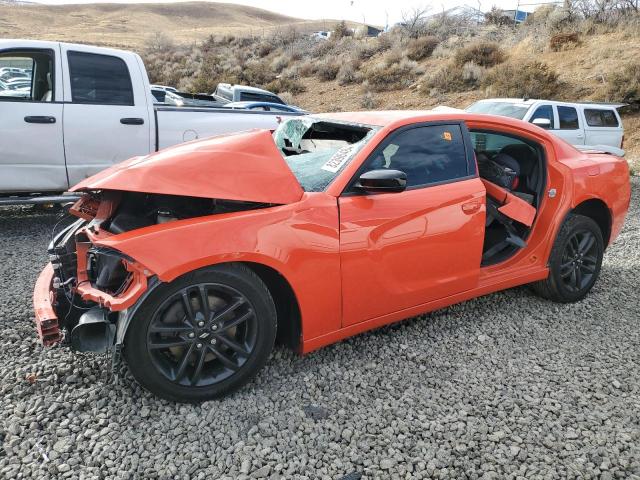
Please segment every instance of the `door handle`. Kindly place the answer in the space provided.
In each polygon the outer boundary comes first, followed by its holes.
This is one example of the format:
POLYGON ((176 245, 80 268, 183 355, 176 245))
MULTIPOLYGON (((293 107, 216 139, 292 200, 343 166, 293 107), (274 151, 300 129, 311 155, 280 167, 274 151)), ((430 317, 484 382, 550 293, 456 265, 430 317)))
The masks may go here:
POLYGON ((119 123, 126 125, 143 125, 144 123, 144 119, 140 118, 121 118, 119 123))
POLYGON ((29 123, 48 124, 52 124, 56 122, 56 118, 51 116, 25 116, 24 119, 25 122, 29 123))
POLYGON ((481 202, 476 200, 476 201, 467 202, 462 204, 462 209, 464 213, 470 215, 477 212, 480 208, 481 206, 481 202))

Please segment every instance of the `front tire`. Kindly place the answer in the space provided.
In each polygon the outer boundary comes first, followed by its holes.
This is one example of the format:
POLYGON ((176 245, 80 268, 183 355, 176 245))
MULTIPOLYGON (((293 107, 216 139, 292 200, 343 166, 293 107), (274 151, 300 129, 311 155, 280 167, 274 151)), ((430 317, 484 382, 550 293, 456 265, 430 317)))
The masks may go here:
POLYGON ((563 224, 554 243, 549 260, 549 275, 547 279, 534 283, 533 287, 537 294, 553 301, 563 303, 575 302, 584 298, 594 285, 599 275, 604 251, 604 243, 602 233, 596 222, 588 217, 580 215, 570 214, 563 224))
POLYGON ((149 296, 133 317, 125 339, 123 353, 132 374, 143 387, 161 397, 173 401, 194 403, 221 397, 235 391, 253 378, 266 362, 274 344, 277 327, 276 312, 273 300, 264 282, 251 270, 243 265, 231 264, 207 268, 186 274, 170 283, 158 286, 149 296))

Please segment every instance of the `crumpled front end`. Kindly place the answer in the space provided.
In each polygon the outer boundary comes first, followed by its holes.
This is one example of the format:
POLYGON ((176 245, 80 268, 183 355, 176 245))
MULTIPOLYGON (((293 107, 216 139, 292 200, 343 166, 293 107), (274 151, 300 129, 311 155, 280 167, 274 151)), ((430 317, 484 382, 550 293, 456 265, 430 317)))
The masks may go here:
POLYGON ((37 333, 44 346, 51 346, 64 341, 79 351, 103 351, 109 348, 114 341, 118 313, 131 307, 147 289, 148 280, 152 273, 133 259, 114 249, 101 246, 100 241, 115 235, 103 226, 111 218, 119 203, 120 195, 112 193, 99 196, 85 195, 69 211, 80 219, 56 234, 48 249, 50 261, 40 274, 35 286, 33 298, 37 333))
MULTIPOLYGON (((41 273, 34 290, 34 306, 37 331, 42 343, 47 346, 63 342, 70 344, 74 350, 101 352, 122 340, 126 324, 120 332, 118 322, 132 314, 136 305, 150 288, 151 281, 156 286, 160 281, 155 272, 118 248, 133 238, 141 238, 152 229, 172 228, 171 223, 184 220, 265 208, 272 205, 265 203, 136 192, 104 190, 86 193, 69 211, 79 219, 55 235, 48 249, 50 262, 41 273)), ((150 241, 147 247, 153 251, 154 245, 150 241)))

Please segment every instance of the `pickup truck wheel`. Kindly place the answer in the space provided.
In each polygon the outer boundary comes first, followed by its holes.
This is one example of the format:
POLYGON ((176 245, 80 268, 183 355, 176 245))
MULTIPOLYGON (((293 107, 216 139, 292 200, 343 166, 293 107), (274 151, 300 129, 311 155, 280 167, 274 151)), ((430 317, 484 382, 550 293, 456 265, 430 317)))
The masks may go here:
POLYGON ((550 272, 548 278, 533 285, 535 291, 542 297, 558 302, 566 303, 580 300, 591 290, 600 272, 604 249, 602 233, 598 225, 590 218, 580 215, 570 214, 562 226, 553 246, 549 261, 550 272))
POLYGON ((130 370, 139 383, 154 394, 169 400, 184 402, 197 402, 221 397, 239 388, 251 379, 264 366, 273 346, 276 333, 276 312, 272 297, 264 283, 253 271, 241 265, 223 265, 196 271, 155 289, 136 313, 125 338, 124 355, 130 370))

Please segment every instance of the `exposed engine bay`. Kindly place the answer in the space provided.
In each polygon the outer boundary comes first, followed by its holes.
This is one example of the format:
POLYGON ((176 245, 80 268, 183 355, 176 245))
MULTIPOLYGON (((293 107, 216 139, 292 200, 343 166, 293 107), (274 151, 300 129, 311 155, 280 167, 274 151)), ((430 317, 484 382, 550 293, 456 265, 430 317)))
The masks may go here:
POLYGON ((51 333, 51 339, 66 338, 76 350, 102 351, 109 346, 102 344, 113 340, 118 313, 130 307, 147 288, 147 284, 152 274, 134 260, 114 249, 94 244, 98 240, 155 225, 187 219, 269 207, 271 204, 213 199, 195 197, 125 192, 104 191, 86 194, 70 208, 69 213, 78 217, 77 221, 58 232, 54 231, 48 251, 54 273, 53 284, 56 294, 55 308, 59 321, 59 334, 51 333))

